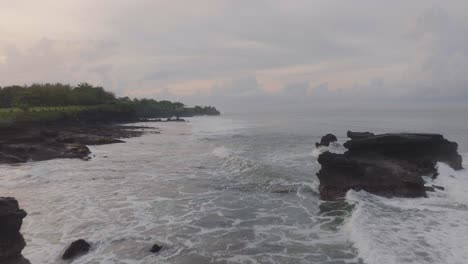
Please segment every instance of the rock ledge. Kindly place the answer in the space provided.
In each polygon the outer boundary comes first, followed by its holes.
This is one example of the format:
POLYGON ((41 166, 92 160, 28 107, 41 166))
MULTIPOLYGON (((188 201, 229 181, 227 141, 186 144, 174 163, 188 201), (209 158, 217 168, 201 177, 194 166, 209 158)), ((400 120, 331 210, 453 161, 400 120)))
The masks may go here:
POLYGON ((458 147, 457 143, 449 141, 439 134, 412 134, 408 133, 375 135, 371 133, 347 132, 352 139, 343 144, 349 150, 342 154, 336 154, 328 152, 322 153, 318 158, 318 162, 323 166, 317 174, 320 181, 319 191, 322 199, 327 200, 333 200, 344 197, 348 190, 364 190, 379 195, 390 197, 426 197, 425 183, 422 176, 437 176, 436 162, 444 162, 457 171, 462 169, 462 159, 457 151, 458 147))

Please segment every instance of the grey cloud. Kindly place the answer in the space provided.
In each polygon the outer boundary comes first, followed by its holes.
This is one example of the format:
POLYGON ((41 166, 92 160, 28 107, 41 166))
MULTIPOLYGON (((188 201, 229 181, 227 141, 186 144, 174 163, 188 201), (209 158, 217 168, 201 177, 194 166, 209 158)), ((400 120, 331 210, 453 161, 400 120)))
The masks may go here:
MULTIPOLYGON (((185 102, 215 104, 222 108, 242 105, 303 104, 350 101, 440 100, 467 98, 468 72, 468 2, 459 0, 441 2, 436 0, 396 1, 363 0, 359 1, 311 0, 283 1, 279 0, 233 1, 205 0, 195 1, 105 0, 96 2, 87 0, 70 5, 65 13, 71 20, 61 28, 59 24, 49 28, 47 23, 41 23, 42 38, 28 37, 28 32, 9 30, 8 41, 0 42, 0 85, 16 83, 55 81, 72 82, 85 81, 103 85, 121 95, 129 94, 140 88, 146 96, 174 98, 185 102), (197 80, 213 80, 211 91, 188 96, 173 95, 168 87, 174 84, 191 82, 197 80), (280 86, 279 91, 269 86, 280 86)), ((53 6, 36 5, 43 13, 33 13, 34 4, 24 2, 10 7, 12 13, 27 15, 33 14, 41 22, 51 19, 53 6)), ((0 30, 10 29, 0 17, 0 30)))

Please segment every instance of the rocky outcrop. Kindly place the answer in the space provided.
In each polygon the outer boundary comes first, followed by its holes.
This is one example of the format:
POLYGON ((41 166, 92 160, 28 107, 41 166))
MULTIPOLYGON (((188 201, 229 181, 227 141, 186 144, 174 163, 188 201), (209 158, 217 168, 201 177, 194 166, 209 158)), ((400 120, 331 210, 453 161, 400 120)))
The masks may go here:
POLYGON ((442 135, 434 134, 390 134, 374 135, 370 133, 351 134, 352 139, 343 145, 349 150, 342 154, 336 154, 328 152, 322 153, 318 158, 318 162, 323 166, 317 174, 320 181, 319 191, 322 199, 327 200, 333 200, 344 196, 349 189, 364 190, 376 194, 388 197, 426 197, 426 190, 422 176, 428 176, 437 177, 436 162, 443 162, 457 170, 462 169, 462 157, 457 153, 458 144, 445 139, 442 135))
POLYGON ((327 134, 321 138, 321 141, 316 143, 316 147, 324 146, 328 146, 331 144, 329 143, 336 142, 338 140, 336 136, 332 134, 327 134))
POLYGON ((0 156, 0 163, 10 163, 25 162, 29 160, 38 161, 60 158, 83 158, 87 156, 92 152, 85 145, 79 144, 67 144, 55 142, 48 142, 44 141, 42 142, 24 144, 6 144, 0 145, 0 153, 4 154, 0 156))
POLYGON ((120 143, 124 143, 124 141, 117 139, 109 137, 106 137, 94 135, 78 134, 74 134, 72 135, 68 135, 58 138, 58 141, 64 143, 71 143, 87 145, 100 145, 109 144, 120 143))
POLYGON ((186 120, 178 117, 174 118, 167 118, 165 122, 186 122, 186 120))
POLYGON ((67 248, 62 256, 62 259, 65 260, 72 259, 87 253, 88 252, 89 252, 91 246, 88 242, 83 239, 79 239, 71 243, 69 247, 67 248))
POLYGON ((0 197, 0 263, 7 264, 27 264, 30 262, 22 256, 21 253, 26 244, 23 237, 20 232, 23 218, 28 214, 24 210, 20 209, 16 199, 9 197, 0 197))
POLYGON ((41 127, 31 126, 4 128, 0 129, 0 164, 5 163, 18 163, 30 161, 39 161, 60 158, 78 158, 86 160, 91 152, 86 145, 99 145, 117 143, 121 143, 125 142, 116 138, 125 138, 139 136, 143 133, 140 129, 147 127, 107 125, 101 125, 95 126, 87 124, 81 126, 61 125, 57 125, 41 127))
POLYGON ((368 132, 357 132, 347 131, 347 137, 351 139, 360 139, 372 136, 375 136, 375 134, 368 132))
POLYGON ((458 144, 454 142, 450 142, 441 135, 437 134, 385 134, 366 137, 365 138, 350 140, 343 145, 349 149, 348 155, 369 155, 378 154, 382 156, 399 160, 406 160, 414 163, 420 161, 442 162, 446 163, 454 169, 458 170, 462 169, 462 157, 458 153, 458 144))

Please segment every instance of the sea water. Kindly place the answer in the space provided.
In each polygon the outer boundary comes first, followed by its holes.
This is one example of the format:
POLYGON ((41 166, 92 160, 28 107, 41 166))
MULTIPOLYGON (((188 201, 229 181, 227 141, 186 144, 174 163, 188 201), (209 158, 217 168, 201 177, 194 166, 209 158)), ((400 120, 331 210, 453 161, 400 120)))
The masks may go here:
POLYGON ((439 164, 439 177, 429 184, 442 185, 446 190, 429 193, 429 197, 413 199, 379 197, 365 192, 348 192, 345 201, 325 202, 319 200, 317 172, 320 168, 316 158, 323 151, 343 152, 346 130, 381 132, 438 132, 459 143, 466 167, 468 158, 468 126, 464 120, 463 111, 456 110, 422 111, 311 111, 296 113, 225 115, 218 117, 191 117, 187 123, 143 123, 159 130, 162 134, 148 133, 141 137, 128 139, 126 143, 91 147, 93 158, 89 161, 66 159, 0 166, 0 196, 15 196, 28 214, 21 229, 28 244, 23 253, 33 263, 62 263, 60 257, 65 247, 74 240, 82 238, 93 243, 89 253, 76 259, 73 263, 356 263, 380 264, 403 263, 465 263, 468 258, 468 172, 454 171, 444 164, 439 164), (339 142, 328 148, 315 149, 315 143, 323 135, 330 132, 339 136, 339 142), (148 251, 155 242, 164 248, 157 255, 148 251))

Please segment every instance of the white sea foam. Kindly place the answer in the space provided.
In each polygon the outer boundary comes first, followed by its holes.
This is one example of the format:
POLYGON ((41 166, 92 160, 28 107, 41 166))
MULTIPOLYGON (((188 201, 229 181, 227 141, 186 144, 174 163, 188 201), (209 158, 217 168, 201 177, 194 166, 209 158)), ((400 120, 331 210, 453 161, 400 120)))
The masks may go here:
POLYGON ((230 178, 245 172, 250 171, 254 169, 259 165, 255 162, 246 157, 234 152, 228 148, 221 146, 222 147, 217 147, 212 151, 212 155, 216 157, 221 159, 221 165, 218 171, 219 172, 230 178))
POLYGON ((229 157, 230 154, 231 156, 231 150, 223 146, 219 147, 217 147, 213 150, 212 154, 217 157, 223 159, 229 157))
POLYGON ((345 228, 349 233, 351 239, 359 251, 359 255, 367 264, 422 263, 436 263, 459 264, 465 263, 468 258, 468 245, 466 241, 468 214, 468 176, 467 170, 455 171, 443 163, 438 163, 440 176, 432 184, 443 186, 446 190, 430 193, 428 198, 407 199, 403 198, 395 198, 389 199, 376 196, 363 191, 359 192, 351 191, 347 193, 347 200, 356 204, 356 208, 352 216, 348 221, 345 228))
POLYGON ((331 146, 322 146, 314 148, 310 154, 311 155, 316 159, 317 159, 319 155, 327 151, 334 153, 342 153, 346 150, 341 142, 334 142, 329 145, 331 146))
POLYGON ((195 117, 189 119, 192 128, 192 132, 195 136, 199 137, 210 136, 216 135, 216 136, 228 134, 232 134, 247 127, 251 125, 244 121, 220 117, 195 117))
MULTIPOLYGON (((59 256, 70 242, 83 237, 93 243, 91 252, 73 261, 77 264, 94 263, 186 263, 195 264, 218 263, 356 263, 357 250, 366 263, 456 263, 467 258, 464 240, 466 215, 466 201, 463 191, 464 172, 449 172, 455 177, 443 177, 445 167, 441 166, 441 176, 432 183, 444 186, 447 190, 431 193, 429 199, 387 199, 363 193, 349 192, 348 199, 356 204, 356 211, 351 215, 350 208, 331 205, 319 201, 315 174, 320 167, 311 155, 314 143, 306 138, 315 131, 290 130, 300 124, 289 119, 278 120, 286 126, 278 131, 276 127, 260 130, 261 125, 219 117, 198 117, 189 119, 189 123, 144 123, 160 128, 161 135, 149 134, 139 138, 126 139, 127 143, 92 147, 93 159, 87 162, 79 160, 56 160, 12 166, 0 166, 0 191, 2 195, 18 197, 21 206, 28 212, 22 230, 28 244, 23 253, 34 263, 62 263, 59 256), (163 244, 164 249, 156 255, 147 252, 153 243, 163 244), (340 228, 347 218, 346 228, 340 228)), ((338 143, 312 154, 315 158, 322 151, 345 151, 338 143)))
POLYGON ((314 148, 311 153, 312 157, 317 158, 318 158, 318 156, 324 152, 325 152, 325 148, 318 147, 320 148, 314 148))

